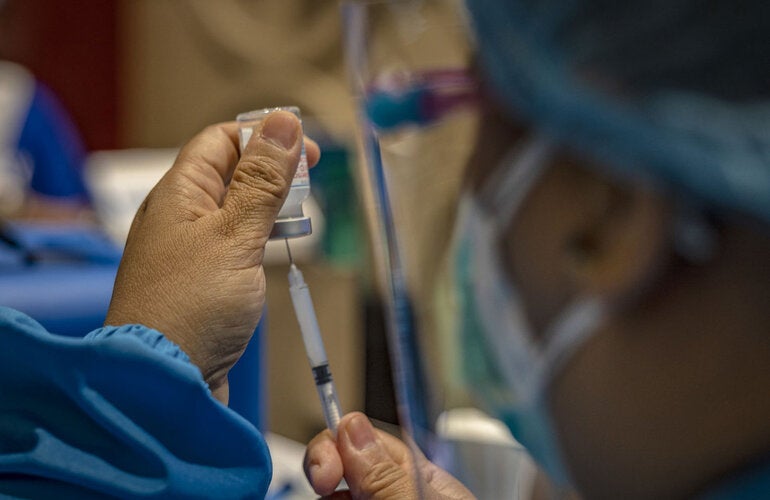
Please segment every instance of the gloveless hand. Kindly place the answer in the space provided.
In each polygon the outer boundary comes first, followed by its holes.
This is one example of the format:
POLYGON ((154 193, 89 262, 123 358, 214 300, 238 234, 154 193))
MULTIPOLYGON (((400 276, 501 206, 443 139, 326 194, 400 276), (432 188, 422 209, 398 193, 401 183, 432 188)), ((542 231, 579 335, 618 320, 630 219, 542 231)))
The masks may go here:
MULTIPOLYGON (((118 273, 106 321, 108 325, 139 323, 158 330, 182 348, 200 369, 214 396, 226 403, 228 396, 227 374, 244 350, 260 318, 265 299, 266 284, 262 262, 265 247, 275 219, 287 194, 298 163, 303 139, 299 120, 288 112, 274 112, 254 132, 240 159, 238 151, 238 126, 235 122, 211 126, 192 139, 181 151, 174 164, 149 194, 135 216, 118 273)), ((315 142, 305 140, 309 165, 317 163, 320 153, 315 142)))
POLYGON ((435 500, 472 500, 476 498, 457 479, 428 460, 418 452, 414 452, 401 440, 373 427, 365 415, 354 411, 340 420, 336 441, 329 430, 325 430, 314 437, 307 447, 304 459, 304 471, 315 492, 333 499, 390 500, 416 500, 420 498, 435 500), (334 491, 344 476, 349 491, 334 491))

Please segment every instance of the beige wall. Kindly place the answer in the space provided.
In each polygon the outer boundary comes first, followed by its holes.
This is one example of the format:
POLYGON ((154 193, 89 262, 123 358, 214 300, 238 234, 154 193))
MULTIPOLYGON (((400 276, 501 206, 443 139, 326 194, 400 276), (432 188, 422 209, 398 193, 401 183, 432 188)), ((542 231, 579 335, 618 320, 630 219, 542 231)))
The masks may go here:
POLYGON ((208 123, 232 119, 240 112, 263 107, 292 104, 299 105, 306 117, 315 116, 329 133, 344 139, 351 128, 352 114, 342 59, 338 2, 326 0, 239 1, 235 0, 124 0, 121 7, 122 92, 124 96, 122 114, 125 118, 122 131, 123 144, 132 147, 140 146, 163 147, 178 145, 208 123))

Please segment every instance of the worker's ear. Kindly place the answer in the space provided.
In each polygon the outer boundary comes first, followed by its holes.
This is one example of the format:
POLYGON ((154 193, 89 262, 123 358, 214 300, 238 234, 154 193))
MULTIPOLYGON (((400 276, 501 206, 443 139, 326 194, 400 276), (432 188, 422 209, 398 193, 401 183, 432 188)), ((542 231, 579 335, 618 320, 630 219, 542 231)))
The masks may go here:
POLYGON ((670 217, 669 207, 661 195, 647 186, 622 182, 591 170, 584 169, 582 181, 589 186, 580 191, 586 195, 580 202, 583 206, 581 224, 575 226, 575 230, 565 235, 563 263, 577 288, 592 295, 597 294, 616 300, 624 300, 644 289, 666 262, 669 253, 670 217))

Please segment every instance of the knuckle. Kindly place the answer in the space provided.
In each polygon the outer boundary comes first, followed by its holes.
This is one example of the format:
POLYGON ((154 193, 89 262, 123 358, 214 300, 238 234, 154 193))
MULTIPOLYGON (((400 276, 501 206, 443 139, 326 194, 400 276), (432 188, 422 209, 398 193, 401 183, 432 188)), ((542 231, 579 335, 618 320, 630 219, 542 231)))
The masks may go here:
POLYGON ((206 127, 182 147, 179 152, 177 158, 177 163, 186 161, 201 162, 206 160, 206 156, 210 155, 209 151, 234 146, 223 128, 223 124, 214 124, 206 127))
POLYGON ((221 125, 219 124, 209 124, 203 129, 202 134, 205 135, 216 135, 220 133, 221 129, 221 125))
POLYGON ((197 150, 193 149, 184 149, 179 152, 174 165, 177 171, 199 171, 203 169, 205 161, 197 150))
POLYGON ((383 495, 387 496, 402 493, 408 488, 408 482, 403 470, 391 463, 383 462, 377 462, 368 468, 361 480, 359 487, 362 493, 378 496, 383 495))
POLYGON ((213 140, 215 141, 223 139, 226 135, 222 128, 222 124, 211 124, 207 126, 196 136, 192 142, 202 141, 205 142, 213 140))
POLYGON ((248 250, 252 253, 263 247, 272 229, 273 218, 278 209, 266 208, 267 203, 253 203, 249 201, 233 200, 229 210, 220 211, 212 221, 212 232, 215 238, 230 245, 231 250, 240 252, 239 256, 243 254, 243 250, 248 250), (239 242, 243 237, 247 238, 240 245, 232 246, 234 242, 239 242))
POLYGON ((212 224, 212 234, 214 234, 216 239, 223 241, 228 241, 237 234, 238 222, 238 218, 226 215, 228 214, 222 212, 222 216, 216 219, 212 224))
POLYGON ((289 187, 289 183, 283 162, 268 156, 258 156, 260 157, 242 159, 239 167, 234 174, 233 180, 236 184, 240 184, 258 193, 254 201, 261 203, 281 204, 284 196, 289 187))

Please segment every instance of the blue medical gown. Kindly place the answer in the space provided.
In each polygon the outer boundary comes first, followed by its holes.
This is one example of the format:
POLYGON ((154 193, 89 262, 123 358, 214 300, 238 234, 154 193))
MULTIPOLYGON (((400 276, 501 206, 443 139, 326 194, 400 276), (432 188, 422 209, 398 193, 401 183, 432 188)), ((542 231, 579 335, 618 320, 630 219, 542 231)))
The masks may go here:
POLYGON ((264 437, 248 422, 213 398, 201 375, 183 351, 157 331, 138 325, 99 328, 81 339, 53 335, 29 317, 17 311, 0 307, 0 495, 39 498, 97 498, 107 496, 152 498, 263 498, 271 478, 272 466, 264 437))

